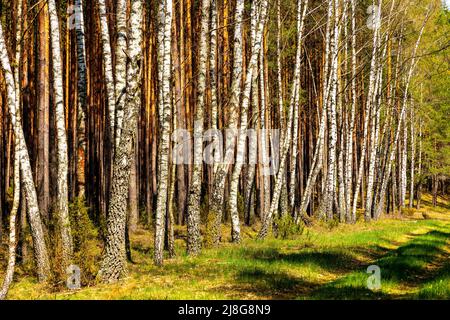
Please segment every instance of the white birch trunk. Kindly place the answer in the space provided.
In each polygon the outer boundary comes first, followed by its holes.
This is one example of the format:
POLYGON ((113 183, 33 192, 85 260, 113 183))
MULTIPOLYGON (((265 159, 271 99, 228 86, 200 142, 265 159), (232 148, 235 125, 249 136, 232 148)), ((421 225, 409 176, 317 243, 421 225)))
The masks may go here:
POLYGON ((401 148, 401 165, 400 188, 400 207, 402 208, 406 206, 406 201, 407 181, 407 160, 408 154, 407 156, 408 142, 408 130, 407 119, 406 115, 407 113, 406 110, 403 114, 403 140, 401 148))
POLYGON ((207 65, 208 57, 208 42, 210 6, 210 0, 202 0, 201 15, 201 26, 199 44, 199 58, 197 88, 197 101, 195 109, 194 138, 194 163, 188 202, 187 231, 188 229, 187 242, 187 252, 191 255, 196 255, 200 253, 201 245, 200 222, 200 208, 201 198, 203 163, 203 142, 204 120, 204 114, 206 107, 206 101, 207 97, 206 90, 207 65))
POLYGON ((110 38, 105 0, 98 0, 98 5, 100 20, 100 25, 101 39, 105 84, 107 96, 108 106, 108 112, 110 131, 110 135, 111 143, 114 144, 115 124, 116 103, 115 92, 115 84, 113 74, 113 70, 111 42, 110 38))
MULTIPOLYGON (((127 88, 127 58, 126 54, 127 46, 127 21, 126 17, 127 11, 127 0, 118 0, 116 10, 116 23, 117 33, 115 53, 115 95, 116 101, 115 108, 116 106, 115 140, 115 148, 117 149, 121 140, 122 129, 126 96, 127 88)), ((131 28, 136 27, 131 24, 131 28)))
POLYGON ((267 1, 264 0, 259 3, 259 17, 257 17, 258 6, 258 2, 254 2, 252 5, 251 22, 251 33, 255 35, 252 39, 252 45, 253 49, 250 62, 247 70, 241 104, 241 117, 240 128, 238 138, 236 161, 230 183, 230 198, 229 205, 232 222, 232 241, 236 243, 240 243, 240 227, 239 214, 237 206, 238 194, 238 187, 239 179, 245 159, 245 147, 247 134, 248 120, 248 112, 250 100, 250 96, 253 79, 256 75, 258 58, 261 50, 267 10, 267 1))
MULTIPOLYGON (((328 164, 326 182, 326 189, 322 207, 324 211, 322 214, 326 214, 328 220, 333 220, 333 207, 336 190, 336 158, 337 136, 337 122, 336 115, 337 97, 338 75, 339 49, 339 0, 334 0, 334 30, 333 37, 330 38, 331 42, 330 46, 331 62, 331 75, 330 79, 331 83, 328 109, 328 120, 329 124, 328 131, 329 137, 328 148, 328 164)), ((330 8, 332 5, 330 2, 330 8)))
POLYGON ((417 202, 416 207, 418 211, 420 209, 422 182, 422 132, 422 121, 420 118, 419 128, 419 132, 418 161, 418 176, 417 195, 417 202))
POLYGON ((4 72, 7 94, 8 109, 10 114, 12 126, 17 144, 16 156, 19 160, 22 177, 23 187, 25 192, 32 237, 38 278, 41 282, 47 280, 51 273, 48 253, 45 241, 43 227, 39 210, 35 185, 33 179, 29 156, 25 141, 22 125, 18 119, 19 111, 16 106, 16 102, 14 77, 12 71, 2 27, 0 23, 0 61, 4 72))
POLYGON ((48 3, 50 23, 50 30, 52 63, 56 119, 57 143, 57 175, 58 179, 57 184, 58 195, 57 202, 57 213, 61 235, 62 243, 62 267, 64 271, 70 265, 73 254, 73 243, 71 231, 68 204, 68 151, 66 130, 65 121, 64 98, 64 86, 62 74, 63 68, 61 53, 60 30, 55 0, 49 0, 48 3))
POLYGON ((409 193, 410 191, 409 197, 410 195, 409 204, 409 208, 413 208, 414 202, 414 197, 415 175, 415 167, 416 145, 416 134, 414 124, 414 106, 412 100, 411 103, 411 116, 410 123, 411 145, 411 150, 410 177, 410 188, 409 193))
POLYGON ((243 55, 242 37, 243 35, 242 30, 243 22, 244 0, 237 0, 235 10, 234 48, 233 57, 234 57, 233 66, 233 75, 230 93, 230 99, 228 104, 229 112, 229 120, 227 134, 225 138, 227 143, 225 149, 223 162, 215 166, 215 172, 211 197, 209 198, 210 211, 213 216, 210 220, 209 230, 210 234, 209 244, 215 246, 219 244, 221 236, 221 225, 223 214, 225 182, 229 171, 230 165, 228 159, 233 159, 235 146, 233 143, 237 129, 238 115, 239 99, 241 91, 243 55))
MULTIPOLYGON (((18 139, 15 139, 14 148, 14 162, 13 183, 14 189, 12 206, 9 219, 9 232, 8 255, 8 262, 4 280, 2 286, 0 289, 0 300, 4 300, 6 297, 13 279, 16 259, 16 219, 19 207, 21 186, 20 181, 20 162, 18 156, 19 151, 18 146, 18 139)), ((20 115, 20 94, 19 71, 21 52, 21 41, 22 25, 23 21, 22 16, 22 1, 19 1, 17 8, 17 18, 18 16, 16 35, 16 44, 15 67, 14 73, 15 89, 16 110, 18 110, 20 115)))
MULTIPOLYGON (((370 72, 369 79, 369 85, 366 105, 365 110, 364 124, 363 135, 363 143, 361 151, 361 155, 360 159, 357 179, 354 194, 352 212, 352 218, 355 219, 356 217, 356 212, 359 194, 364 171, 365 155, 366 155, 368 140, 368 128, 369 124, 370 116, 372 112, 373 96, 375 93, 375 85, 377 72, 377 54, 378 48, 379 32, 378 28, 374 30, 372 53, 370 72)), ((376 14, 373 14, 373 18, 372 25, 375 26, 377 25, 376 14)), ((365 217, 365 221, 370 220, 370 215, 366 211, 365 217)), ((381 10, 381 0, 380 1, 380 5, 379 10, 381 10)))
POLYGON ((302 6, 302 1, 299 0, 297 8, 297 48, 296 57, 293 86, 291 94, 289 114, 287 121, 287 126, 283 141, 282 142, 282 152, 280 158, 280 167, 276 177, 274 191, 270 209, 264 219, 262 227, 258 235, 258 239, 263 239, 267 236, 272 219, 278 209, 279 201, 285 173, 287 159, 291 138, 295 111, 293 110, 299 107, 300 82, 301 70, 301 58, 304 21, 308 7, 308 0, 305 0, 302 6))
POLYGON ((171 52, 171 38, 172 16, 173 4, 172 0, 160 1, 160 10, 163 14, 159 16, 165 20, 159 22, 159 39, 163 41, 159 43, 158 50, 162 50, 159 55, 160 59, 158 65, 161 81, 159 108, 162 112, 160 114, 161 136, 160 136, 158 189, 157 204, 155 227, 155 244, 154 261, 156 265, 162 265, 163 261, 164 238, 165 232, 165 219, 167 212, 169 165, 170 131, 171 125, 171 52))
POLYGON ((14 169, 14 175, 13 180, 14 184, 13 201, 9 219, 9 232, 8 255, 8 260, 7 267, 4 280, 1 288, 0 289, 0 300, 4 300, 8 294, 9 288, 12 282, 15 268, 16 258, 16 248, 17 244, 16 237, 16 219, 18 211, 20 199, 20 164, 18 156, 17 157, 19 151, 18 146, 18 139, 16 139, 15 146, 14 169))
POLYGON ((410 82, 416 65, 417 53, 423 33, 426 24, 430 16, 431 10, 429 9, 423 23, 417 40, 414 47, 412 54, 411 63, 408 71, 401 109, 399 116, 399 120, 395 134, 393 145, 391 146, 391 150, 386 170, 382 180, 382 185, 380 191, 380 199, 375 209, 375 219, 378 219, 381 215, 385 199, 388 182, 391 175, 392 165, 397 149, 398 141, 400 136, 401 124, 403 118, 406 110, 407 98, 408 100, 410 82))
POLYGON ((347 146, 346 173, 346 206, 348 211, 347 222, 356 222, 356 215, 354 218, 350 211, 351 207, 353 172, 353 140, 355 124, 355 119, 357 104, 356 79, 357 75, 356 64, 357 66, 356 39, 356 0, 351 0, 351 26, 352 31, 351 38, 351 63, 352 67, 351 76, 352 77, 351 84, 351 94, 352 98, 349 125, 347 137, 347 146))
POLYGON ((83 0, 74 0, 74 6, 76 11, 75 24, 77 51, 78 81, 77 79, 78 100, 77 115, 78 115, 77 124, 77 144, 78 149, 77 158, 77 171, 78 197, 84 198, 85 194, 85 167, 86 145, 86 132, 87 90, 87 71, 86 62, 84 21, 83 10, 83 0))
POLYGON ((266 107, 265 90, 266 86, 264 74, 264 61, 263 52, 260 52, 260 65, 259 74, 260 82, 259 88, 261 104, 260 116, 261 126, 261 135, 260 139, 261 147, 261 154, 262 164, 261 169, 263 173, 263 188, 264 202, 262 207, 261 216, 261 220, 264 221, 266 215, 267 215, 270 208, 271 198, 271 181, 269 173, 270 172, 269 163, 269 154, 270 136, 269 132, 271 128, 267 127, 271 124, 266 122, 266 114, 268 111, 266 107))
POLYGON ((128 209, 127 202, 129 190, 132 160, 135 156, 135 150, 134 142, 136 138, 138 114, 141 103, 140 87, 142 75, 142 29, 143 1, 137 0, 131 2, 130 11, 130 27, 127 32, 129 43, 127 53, 129 61, 126 80, 128 84, 125 95, 125 102, 126 108, 124 109, 123 120, 124 125, 118 146, 115 153, 108 211, 106 242, 106 248, 101 267, 100 274, 103 281, 108 282, 113 282, 127 275, 126 241, 125 237, 126 233, 127 213, 128 209))

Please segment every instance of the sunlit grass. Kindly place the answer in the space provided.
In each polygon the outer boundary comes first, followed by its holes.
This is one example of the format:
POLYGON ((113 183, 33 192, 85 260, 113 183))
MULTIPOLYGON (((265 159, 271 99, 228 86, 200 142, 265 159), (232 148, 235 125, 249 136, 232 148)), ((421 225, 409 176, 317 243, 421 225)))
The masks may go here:
MULTIPOLYGON (((245 239, 239 246, 224 242, 218 249, 205 249, 199 257, 187 257, 185 253, 184 230, 180 228, 177 232, 176 249, 178 257, 165 261, 164 267, 155 267, 152 262, 153 237, 150 232, 142 229, 132 237, 134 264, 129 264, 129 277, 116 284, 110 285, 99 284, 73 292, 68 291, 52 293, 49 289, 37 284, 31 276, 20 276, 15 282, 9 295, 10 299, 298 299, 390 299, 405 298, 442 299, 448 298, 450 278, 449 265, 443 262, 448 255, 448 240, 450 233, 449 212, 445 213, 425 207, 411 217, 405 218, 391 217, 367 224, 360 222, 354 225, 339 225, 334 227, 318 223, 303 234, 291 240, 282 240, 270 238, 263 242, 255 240, 257 228, 244 228, 245 239), (367 265, 378 264, 382 271, 382 289, 378 293, 367 289, 367 265), (420 214, 427 211, 434 219, 425 219, 420 214)), ((228 236, 229 228, 224 226, 224 240, 228 236)))

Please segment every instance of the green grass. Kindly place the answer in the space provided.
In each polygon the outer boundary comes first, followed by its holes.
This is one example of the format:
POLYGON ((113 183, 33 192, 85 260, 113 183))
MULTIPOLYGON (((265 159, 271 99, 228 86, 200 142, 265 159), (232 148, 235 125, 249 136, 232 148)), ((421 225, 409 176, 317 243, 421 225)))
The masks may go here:
POLYGON ((449 256, 450 222, 447 213, 438 213, 430 219, 415 217, 404 219, 386 219, 368 224, 340 225, 330 230, 327 225, 317 225, 293 240, 266 239, 263 243, 254 239, 256 234, 254 229, 244 229, 245 239, 241 245, 222 244, 220 248, 204 250, 201 256, 195 258, 187 257, 184 252, 185 243, 181 236, 177 241, 177 258, 165 261, 164 267, 155 267, 152 263, 152 238, 149 232, 142 230, 132 238, 134 264, 129 265, 130 273, 128 278, 116 284, 108 285, 100 284, 74 292, 52 292, 47 288, 37 284, 31 276, 20 276, 15 282, 10 292, 9 299, 223 299, 439 299, 450 299, 450 271, 449 256), (367 267, 374 264, 381 268, 381 291, 372 291, 367 288, 367 267))

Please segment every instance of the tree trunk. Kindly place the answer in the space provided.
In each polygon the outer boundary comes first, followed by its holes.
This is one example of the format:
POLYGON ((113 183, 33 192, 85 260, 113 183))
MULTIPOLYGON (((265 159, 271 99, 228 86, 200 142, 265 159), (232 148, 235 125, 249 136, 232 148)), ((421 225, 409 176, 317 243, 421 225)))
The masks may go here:
POLYGON ((237 0, 235 11, 234 49, 233 72, 233 77, 231 87, 231 93, 228 105, 229 110, 228 129, 225 137, 227 144, 225 148, 224 157, 221 164, 216 165, 212 191, 209 201, 211 217, 208 227, 210 233, 207 240, 208 245, 218 245, 221 237, 221 224, 223 215, 225 183, 230 167, 228 162, 234 158, 234 141, 237 129, 238 115, 239 99, 241 90, 242 72, 242 49, 242 31, 244 4, 245 0, 237 0))
MULTIPOLYGON (((259 9, 257 2, 253 2, 251 10, 251 37, 252 47, 255 52, 252 52, 252 59, 249 64, 245 80, 244 89, 242 93, 240 131, 239 129, 238 138, 236 160, 230 183, 230 190, 229 207, 232 223, 232 242, 237 243, 241 242, 239 214, 237 205, 238 203, 239 178, 244 164, 245 158, 246 140, 247 136, 248 114, 250 95, 253 79, 256 75, 257 64, 257 60, 260 55, 263 31, 265 20, 265 10, 263 3, 259 9), (258 22, 258 10, 261 14, 258 22)), ((255 147, 253 144, 251 148, 255 147)))
POLYGON ((160 9, 158 37, 159 38, 158 49, 158 71, 160 79, 159 101, 160 119, 160 135, 158 189, 155 228, 155 244, 154 261, 156 265, 162 265, 163 261, 164 238, 165 232, 165 221, 167 210, 169 167, 170 130, 171 126, 171 92, 170 88, 171 84, 171 37, 172 15, 172 0, 162 0, 160 3, 160 9))
POLYGON ((136 138, 138 114, 141 102, 141 86, 142 71, 141 67, 142 63, 142 50, 141 45, 143 37, 142 30, 142 12, 143 4, 141 0, 131 2, 130 13, 130 27, 127 34, 129 43, 127 53, 129 61, 126 80, 128 84, 126 88, 123 119, 124 126, 120 138, 120 142, 117 146, 113 166, 113 171, 108 209, 106 244, 105 252, 99 273, 103 281, 108 282, 113 282, 127 275, 126 256, 126 245, 125 241, 127 213, 127 200, 128 196, 130 179, 132 158, 135 157, 135 151, 134 142, 136 138))
POLYGON ((110 131, 109 133, 111 141, 114 141, 115 129, 116 100, 115 93, 115 84, 113 74, 112 49, 109 30, 105 0, 98 0, 98 7, 100 19, 100 25, 102 52, 105 83, 106 90, 107 96, 109 121, 110 131))
POLYGON ((188 231, 187 248, 188 255, 199 255, 201 248, 200 219, 200 207, 202 186, 203 158, 203 143, 204 115, 206 107, 206 79, 207 73, 208 47, 208 42, 210 7, 210 0, 202 0, 201 15, 201 26, 199 44, 199 58, 197 88, 197 101, 195 109, 194 138, 194 162, 193 171, 188 202, 188 208, 187 227, 188 231))
POLYGON ((17 156, 19 152, 18 147, 18 139, 16 139, 14 166, 14 188, 12 208, 10 214, 9 233, 8 256, 8 262, 4 280, 1 288, 0 289, 0 300, 4 300, 6 297, 13 279, 14 272, 16 260, 16 248, 17 244, 16 239, 16 219, 18 211, 20 199, 20 164, 18 156, 17 156))
POLYGON ((415 106, 411 105, 411 116, 410 123, 411 145, 411 153, 410 174, 410 191, 409 208, 413 208, 414 202, 414 197, 415 175, 415 166, 416 144, 416 140, 414 122, 414 107, 415 106))
POLYGON ((294 109, 299 108, 301 59, 303 32, 304 21, 308 6, 308 0, 305 0, 302 6, 302 1, 298 1, 297 12, 297 48, 295 64, 294 81, 291 93, 289 115, 287 121, 287 126, 282 145, 282 152, 280 158, 280 167, 276 176, 274 191, 271 205, 267 215, 264 218, 262 227, 258 235, 258 239, 263 239, 267 236, 272 219, 278 207, 280 198, 281 190, 283 184, 286 166, 286 162, 290 144, 294 119, 294 109))
POLYGON ((397 150, 398 142, 400 136, 401 124, 406 108, 407 98, 408 100, 409 88, 410 82, 416 65, 415 63, 417 58, 416 54, 422 37, 425 26, 430 16, 431 10, 429 9, 422 25, 418 38, 416 42, 412 53, 412 57, 406 80, 405 90, 404 91, 401 110, 399 115, 399 119, 396 131, 395 136, 387 166, 385 173, 382 180, 382 185, 380 189, 380 199, 375 209, 375 219, 378 219, 381 215, 388 183, 389 178, 391 174, 392 166, 393 161, 397 150))
POLYGON ((17 156, 20 161, 21 166, 22 180, 27 200, 30 224, 34 247, 34 254, 36 262, 38 278, 40 282, 47 280, 51 272, 47 248, 45 242, 43 227, 37 201, 36 189, 34 184, 28 151, 25 142, 22 126, 18 118, 19 110, 17 110, 16 103, 14 77, 11 68, 3 32, 3 28, 0 24, 0 60, 4 71, 4 75, 7 89, 7 97, 8 109, 10 113, 11 121, 17 143, 17 156))
POLYGON ((49 11, 52 65, 53 70, 53 83, 54 89, 57 138, 57 170, 58 174, 57 185, 58 194, 57 201, 57 214, 59 226, 61 234, 62 246, 62 270, 64 270, 71 264, 73 253, 73 246, 68 207, 68 150, 65 121, 64 98, 64 92, 62 72, 63 68, 62 62, 60 40, 60 30, 55 0, 48 0, 49 11))
POLYGON ((85 170, 86 148, 86 123, 87 101, 87 72, 86 61, 84 21, 83 0, 74 0, 75 16, 75 26, 77 50, 77 56, 78 78, 77 84, 78 96, 78 105, 77 112, 78 116, 77 123, 77 144, 77 186, 78 190, 77 195, 80 198, 84 198, 85 194, 85 170))

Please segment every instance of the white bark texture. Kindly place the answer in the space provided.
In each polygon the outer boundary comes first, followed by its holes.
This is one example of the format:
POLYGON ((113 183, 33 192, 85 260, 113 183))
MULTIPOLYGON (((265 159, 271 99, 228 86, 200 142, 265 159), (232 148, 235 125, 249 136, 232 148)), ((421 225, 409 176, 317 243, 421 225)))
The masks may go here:
MULTIPOLYGON (((115 108, 116 106, 115 131, 115 148, 117 149, 121 140, 122 129, 123 123, 127 89, 127 58, 126 54, 127 46, 127 0, 118 0, 116 10, 116 23, 117 33, 115 53, 115 97, 116 101, 115 108)), ((130 25, 131 29, 136 26, 130 25)))
POLYGON ((160 92, 159 110, 161 111, 160 115, 161 135, 160 139, 158 189, 156 217, 155 226, 155 244, 154 261, 156 265, 162 265, 163 261, 164 238, 165 232, 165 219, 167 212, 168 186, 169 168, 170 131, 171 123, 171 64, 171 53, 170 55, 171 41, 172 11, 173 4, 172 0, 160 1, 160 9, 163 13, 160 16, 158 35, 160 41, 158 50, 160 51, 159 56, 158 66, 161 79, 160 83, 161 87, 160 92))
POLYGON ((399 116, 399 121, 396 128, 394 141, 391 147, 390 155, 388 161, 386 170, 382 179, 382 184, 380 190, 380 198, 378 203, 375 208, 374 218, 377 219, 381 216, 387 189, 388 182, 391 175, 392 165, 397 150, 398 142, 400 137, 401 125, 403 117, 406 111, 406 107, 409 93, 409 88, 412 76, 416 66, 417 53, 422 37, 425 26, 430 16, 431 9, 429 9, 423 23, 413 50, 412 55, 411 61, 406 80, 401 110, 399 116))
POLYGON ((203 142, 204 116, 206 105, 206 100, 207 96, 206 89, 207 65, 208 57, 208 36, 209 28, 210 0, 202 0, 201 15, 201 24, 199 44, 199 54, 198 75, 197 86, 198 90, 197 95, 197 101, 195 109, 194 140, 194 163, 188 202, 187 231, 188 231, 187 242, 187 252, 191 255, 196 255, 200 253, 201 245, 200 222, 200 208, 202 184, 203 154, 203 142))
POLYGON ((62 269, 64 272, 71 262, 73 254, 73 243, 70 224, 68 201, 68 150, 66 129, 65 122, 64 97, 64 84, 62 75, 63 67, 61 53, 60 34, 60 30, 55 0, 49 0, 48 3, 50 23, 51 50, 55 106, 56 118, 57 144, 57 175, 58 179, 57 184, 58 195, 57 200, 57 213, 62 242, 62 269))
POLYGON ((230 167, 228 159, 233 159, 235 145, 230 141, 234 140, 234 135, 237 129, 238 115, 239 99, 241 91, 242 74, 243 54, 242 38, 243 34, 242 26, 243 22, 244 0, 237 0, 235 11, 234 47, 233 58, 233 75, 230 94, 230 99, 228 103, 229 119, 227 134, 225 138, 227 142, 225 149, 224 157, 225 161, 216 166, 211 197, 209 199, 211 219, 208 226, 210 234, 208 241, 211 245, 218 245, 221 237, 221 224, 223 215, 225 183, 230 167))
POLYGON ((77 16, 75 22, 76 41, 77 49, 77 56, 78 78, 77 82, 78 98, 78 104, 77 113, 78 117, 77 122, 77 144, 78 149, 77 158, 78 163, 77 168, 78 197, 83 198, 85 195, 85 167, 86 145, 86 133, 87 91, 87 71, 86 62, 84 21, 83 10, 83 0, 75 0, 74 5, 77 16))
POLYGON ((253 50, 249 67, 248 68, 242 95, 241 108, 241 115, 240 128, 238 135, 236 162, 233 171, 230 183, 230 193, 229 206, 232 223, 232 242, 239 243, 241 239, 240 234, 240 225, 238 207, 238 194, 239 178, 244 164, 245 158, 246 141, 248 122, 248 112, 250 100, 250 96, 253 79, 256 75, 258 57, 260 56, 261 45, 263 36, 264 25, 265 21, 258 21, 258 17, 257 13, 260 9, 261 14, 260 18, 265 20, 265 10, 267 9, 262 7, 258 8, 259 2, 253 2, 251 12, 251 22, 252 46, 253 50))
POLYGON ((102 52, 105 82, 106 91, 107 95, 108 107, 108 111, 110 130, 110 135, 111 141, 114 141, 115 127, 116 100, 115 95, 115 84, 113 74, 112 52, 111 43, 108 24, 107 13, 106 9, 105 0, 98 0, 98 5, 100 20, 101 41, 102 47, 102 52))
POLYGON ((29 221, 31 228, 31 232, 33 241, 34 253, 37 269, 38 281, 46 281, 50 275, 50 267, 49 258, 44 235, 43 226, 39 210, 35 185, 33 179, 29 156, 24 136, 22 125, 17 117, 19 113, 16 106, 15 85, 14 80, 3 31, 3 28, 0 23, 0 59, 4 74, 7 92, 7 97, 8 109, 10 113, 11 121, 17 145, 16 156, 19 160, 23 186, 25 192, 28 210, 29 221))
POLYGON ((271 205, 267 215, 264 218, 262 227, 258 235, 258 239, 263 239, 267 236, 272 219, 278 209, 279 202, 281 193, 281 189, 283 185, 284 177, 286 166, 286 162, 290 144, 294 119, 294 109, 299 108, 300 81, 301 72, 301 59, 303 32, 304 21, 308 6, 308 0, 305 0, 302 6, 302 1, 298 1, 297 12, 297 46, 294 79, 290 102, 289 113, 287 121, 287 126, 282 143, 282 153, 280 157, 280 167, 275 182, 274 192, 271 205))
POLYGON ((125 107, 123 117, 123 125, 122 132, 115 156, 114 160, 109 203, 107 225, 106 246, 101 268, 100 275, 103 281, 108 282, 113 282, 127 275, 126 254, 126 240, 125 240, 127 217, 127 203, 132 160, 135 156, 135 151, 134 142, 136 137, 138 116, 141 100, 140 89, 141 91, 142 65, 142 17, 143 1, 137 0, 131 2, 130 13, 130 27, 127 33, 129 42, 127 53, 129 60, 127 71, 127 80, 128 84, 125 95, 125 107))

